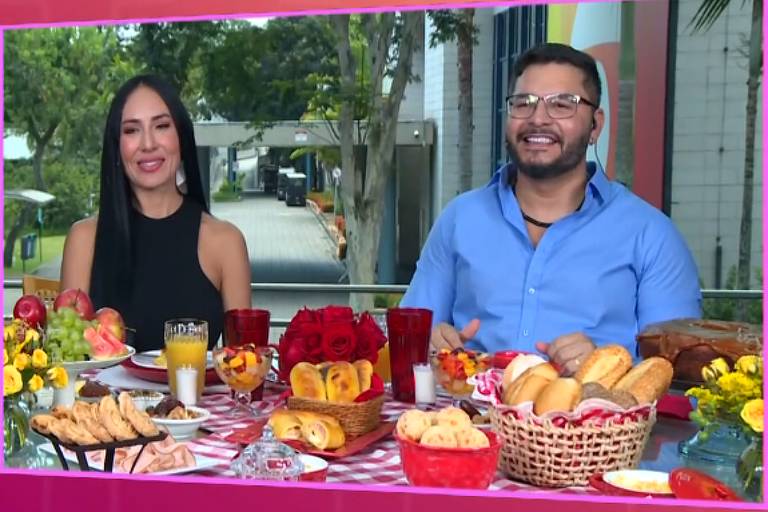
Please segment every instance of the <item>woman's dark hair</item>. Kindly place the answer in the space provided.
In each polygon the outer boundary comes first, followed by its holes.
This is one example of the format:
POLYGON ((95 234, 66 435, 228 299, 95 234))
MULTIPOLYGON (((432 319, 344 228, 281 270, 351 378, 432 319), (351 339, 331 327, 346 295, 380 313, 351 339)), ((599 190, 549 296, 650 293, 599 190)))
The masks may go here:
POLYGON ((513 77, 509 85, 509 95, 514 91, 516 81, 529 66, 553 63, 568 64, 581 70, 584 75, 584 86, 587 92, 595 96, 588 99, 600 106, 602 87, 596 63, 593 57, 586 53, 567 45, 556 43, 544 43, 528 50, 518 57, 514 65, 513 77))
POLYGON ((205 212, 209 211, 203 190, 192 121, 177 92, 168 82, 156 75, 141 75, 132 78, 122 85, 115 95, 110 106, 104 131, 101 166, 99 209, 90 284, 90 293, 95 305, 118 307, 122 305, 113 301, 126 300, 132 277, 131 212, 134 197, 130 183, 125 173, 120 151, 120 141, 123 110, 129 96, 138 88, 142 86, 150 88, 160 96, 168 108, 179 138, 181 162, 186 176, 187 198, 199 203, 205 212))

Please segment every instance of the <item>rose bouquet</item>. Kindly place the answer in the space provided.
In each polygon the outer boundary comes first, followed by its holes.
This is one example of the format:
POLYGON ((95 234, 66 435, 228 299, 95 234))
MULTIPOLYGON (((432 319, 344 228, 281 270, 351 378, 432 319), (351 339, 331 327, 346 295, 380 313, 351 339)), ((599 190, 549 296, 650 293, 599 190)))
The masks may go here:
POLYGON ((366 312, 355 315, 351 307, 337 306, 328 306, 315 310, 307 308, 300 309, 292 319, 280 340, 279 348, 280 370, 280 379, 288 381, 291 369, 299 362, 308 362, 314 364, 324 362, 353 361, 365 359, 374 364, 377 360, 379 351, 386 342, 386 338, 372 316, 366 312))

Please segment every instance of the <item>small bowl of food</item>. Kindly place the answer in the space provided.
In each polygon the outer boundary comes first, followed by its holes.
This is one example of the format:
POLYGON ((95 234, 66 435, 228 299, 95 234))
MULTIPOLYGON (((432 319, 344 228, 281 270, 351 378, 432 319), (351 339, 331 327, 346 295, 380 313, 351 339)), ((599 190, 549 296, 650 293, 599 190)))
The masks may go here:
POLYGON ((146 411, 150 407, 154 408, 164 399, 165 395, 159 391, 145 390, 134 390, 128 392, 137 408, 142 411, 146 411))
POLYGON ((304 472, 299 477, 299 481, 312 482, 325 482, 327 477, 328 469, 328 462, 321 458, 316 456, 304 454, 300 454, 299 457, 304 467, 304 472))
POLYGON ((616 488, 633 493, 649 496, 666 497, 672 497, 674 494, 669 483, 669 473, 645 470, 619 470, 607 472, 602 475, 602 480, 607 484, 616 488))
POLYGON ((442 388, 454 398, 454 405, 458 406, 458 401, 471 395, 475 386, 466 381, 471 377, 483 372, 491 366, 492 357, 487 354, 461 348, 452 350, 443 349, 432 358, 432 366, 435 373, 435 378, 442 388))
POLYGON ((77 393, 77 399, 83 401, 91 403, 99 403, 104 396, 106 396, 113 394, 109 387, 95 381, 87 380, 79 389, 77 393))
POLYGON ((203 408, 191 406, 186 406, 181 402, 170 396, 165 398, 154 407, 148 407, 146 411, 149 416, 159 429, 167 431, 176 441, 180 441, 192 438, 202 424, 210 418, 210 412, 203 408))

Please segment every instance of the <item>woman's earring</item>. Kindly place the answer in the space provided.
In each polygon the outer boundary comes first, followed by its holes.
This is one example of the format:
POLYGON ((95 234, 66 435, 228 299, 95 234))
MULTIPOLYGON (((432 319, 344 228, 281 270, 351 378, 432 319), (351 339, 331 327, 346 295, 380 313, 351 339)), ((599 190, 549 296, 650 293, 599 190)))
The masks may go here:
POLYGON ((186 175, 182 164, 176 171, 176 185, 178 190, 183 194, 187 194, 186 175))

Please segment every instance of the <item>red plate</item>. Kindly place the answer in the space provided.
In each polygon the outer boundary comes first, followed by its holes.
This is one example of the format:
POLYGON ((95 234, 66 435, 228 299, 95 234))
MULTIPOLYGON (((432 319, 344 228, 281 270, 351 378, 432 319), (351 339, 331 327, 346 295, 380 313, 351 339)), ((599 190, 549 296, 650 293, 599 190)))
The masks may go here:
POLYGON ((682 468, 671 471, 669 482, 671 487, 677 498, 684 499, 699 499, 723 501, 743 501, 734 490, 710 476, 701 472, 687 468, 682 468))
MULTIPOLYGON (((140 379, 152 382, 166 384, 168 383, 167 370, 163 369, 149 368, 139 366, 132 362, 130 358, 121 363, 123 367, 129 374, 140 379)), ((207 369, 205 377, 205 385, 214 385, 222 383, 214 369, 207 369)))

